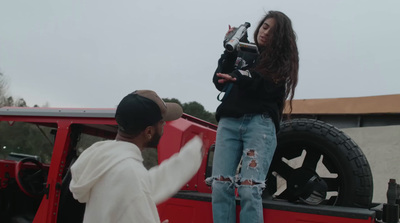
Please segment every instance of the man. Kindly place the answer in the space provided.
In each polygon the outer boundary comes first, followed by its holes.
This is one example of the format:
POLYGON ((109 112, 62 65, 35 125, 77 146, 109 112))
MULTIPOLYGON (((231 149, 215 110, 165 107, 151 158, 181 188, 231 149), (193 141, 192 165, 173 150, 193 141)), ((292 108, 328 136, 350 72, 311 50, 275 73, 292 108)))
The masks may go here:
POLYGON ((118 124, 118 133, 115 140, 97 142, 83 152, 71 168, 72 179, 70 185, 70 189, 75 199, 82 203, 86 203, 84 218, 84 223, 94 223, 105 222, 116 223, 120 222, 155 223, 160 222, 156 205, 164 201, 177 192, 197 171, 200 166, 202 158, 202 140, 196 136, 183 147, 180 152, 159 165, 147 171, 143 165, 142 150, 149 147, 156 147, 163 133, 164 122, 178 119, 182 114, 182 109, 177 103, 165 103, 155 92, 148 90, 138 90, 124 97, 117 107, 115 118, 118 124))

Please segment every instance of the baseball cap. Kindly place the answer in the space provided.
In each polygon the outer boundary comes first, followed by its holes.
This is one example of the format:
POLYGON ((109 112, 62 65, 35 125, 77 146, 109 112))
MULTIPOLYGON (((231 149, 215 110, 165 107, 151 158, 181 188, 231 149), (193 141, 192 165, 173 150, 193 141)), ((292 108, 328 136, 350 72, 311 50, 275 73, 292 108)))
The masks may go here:
POLYGON ((183 112, 182 108, 179 104, 175 103, 167 103, 162 100, 154 91, 148 90, 138 90, 129 94, 122 99, 117 108, 116 112, 115 117, 120 129, 127 132, 138 131, 144 130, 146 127, 151 126, 162 120, 165 121, 170 121, 175 120, 181 117, 183 112))

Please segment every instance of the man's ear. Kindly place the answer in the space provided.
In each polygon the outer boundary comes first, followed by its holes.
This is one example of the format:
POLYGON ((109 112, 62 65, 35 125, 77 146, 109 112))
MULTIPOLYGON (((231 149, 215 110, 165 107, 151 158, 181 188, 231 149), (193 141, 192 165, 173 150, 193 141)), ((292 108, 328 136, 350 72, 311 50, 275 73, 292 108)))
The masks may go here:
POLYGON ((153 126, 149 126, 147 127, 146 127, 144 131, 144 135, 146 139, 150 140, 154 134, 155 130, 153 126))

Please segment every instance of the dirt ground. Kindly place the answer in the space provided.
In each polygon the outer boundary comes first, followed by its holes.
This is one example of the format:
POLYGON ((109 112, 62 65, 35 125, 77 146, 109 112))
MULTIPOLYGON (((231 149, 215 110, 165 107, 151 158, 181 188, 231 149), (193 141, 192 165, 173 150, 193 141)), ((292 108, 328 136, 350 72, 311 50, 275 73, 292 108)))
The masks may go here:
POLYGON ((386 191, 387 193, 389 179, 395 179, 398 184, 400 183, 400 126, 396 125, 396 126, 373 127, 353 128, 340 129, 352 138, 359 146, 364 153, 370 165, 373 176, 374 189, 373 198, 373 202, 380 203, 387 203, 386 191))

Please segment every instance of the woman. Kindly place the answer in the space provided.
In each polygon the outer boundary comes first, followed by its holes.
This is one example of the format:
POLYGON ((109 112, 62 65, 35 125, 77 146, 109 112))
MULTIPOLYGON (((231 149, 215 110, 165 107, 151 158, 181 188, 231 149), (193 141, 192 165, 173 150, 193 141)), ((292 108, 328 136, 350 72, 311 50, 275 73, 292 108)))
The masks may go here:
MULTIPOLYGON (((217 131, 216 146, 213 163, 212 177, 207 180, 212 182, 212 194, 213 218, 215 223, 226 222, 236 222, 235 188, 237 186, 241 204, 240 223, 252 222, 257 223, 263 222, 262 191, 265 187, 265 179, 276 148, 276 137, 286 100, 289 99, 289 111, 291 111, 293 97, 298 78, 298 67, 299 60, 295 33, 292 27, 291 21, 284 13, 277 11, 270 11, 260 22, 254 33, 254 39, 260 54, 255 54, 240 52, 224 52, 218 62, 218 67, 213 77, 213 81, 217 89, 226 92, 221 104, 217 109, 216 117, 219 122, 217 131), (241 160, 242 164, 240 172, 237 176, 236 171, 241 160)), ((229 28, 228 33, 234 30, 229 28)))

